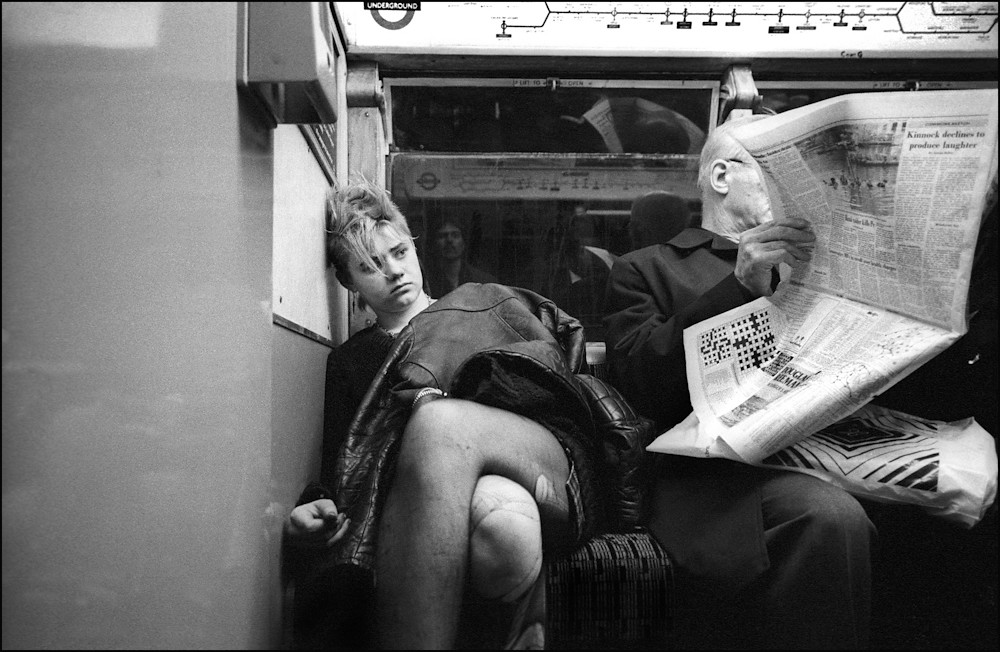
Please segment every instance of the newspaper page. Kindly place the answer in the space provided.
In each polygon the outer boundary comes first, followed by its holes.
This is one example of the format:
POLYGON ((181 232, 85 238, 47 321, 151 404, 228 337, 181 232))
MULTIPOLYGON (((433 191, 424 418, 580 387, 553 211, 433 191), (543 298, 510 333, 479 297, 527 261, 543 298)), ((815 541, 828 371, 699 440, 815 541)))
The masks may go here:
POLYGON ((873 93, 841 96, 742 126, 733 132, 762 167, 774 217, 801 217, 811 221, 817 238, 811 262, 792 271, 784 268, 778 292, 685 329, 684 340, 693 414, 652 443, 647 450, 699 456, 722 456, 754 464, 853 413, 959 338, 966 331, 966 304, 975 244, 991 174, 995 171, 997 132, 997 90, 873 93))

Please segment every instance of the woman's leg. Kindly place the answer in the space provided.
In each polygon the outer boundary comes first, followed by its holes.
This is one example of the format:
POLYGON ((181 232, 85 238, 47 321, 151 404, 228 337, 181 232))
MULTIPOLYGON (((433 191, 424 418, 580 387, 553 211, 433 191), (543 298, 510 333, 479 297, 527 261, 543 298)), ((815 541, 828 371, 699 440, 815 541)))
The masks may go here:
POLYGON ((543 557, 539 510, 533 496, 518 483, 503 476, 489 474, 480 477, 475 488, 470 509, 470 537, 468 569, 471 585, 479 596, 509 602, 516 600, 529 589, 540 573, 543 557))
POLYGON ((468 563, 470 504, 477 481, 482 475, 495 474, 515 480, 533 495, 539 504, 543 536, 558 536, 569 531, 569 509, 565 487, 570 467, 564 451, 553 434, 534 421, 506 411, 458 399, 439 399, 420 406, 412 415, 403 436, 395 474, 380 521, 376 558, 376 596, 380 643, 385 648, 450 648, 454 643, 468 563))

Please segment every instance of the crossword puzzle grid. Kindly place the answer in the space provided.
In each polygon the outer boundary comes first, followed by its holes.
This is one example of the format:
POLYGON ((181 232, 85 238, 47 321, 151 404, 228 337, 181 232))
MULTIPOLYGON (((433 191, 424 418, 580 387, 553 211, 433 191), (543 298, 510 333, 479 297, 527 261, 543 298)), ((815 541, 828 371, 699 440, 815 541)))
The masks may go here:
POLYGON ((744 317, 701 334, 699 341, 699 348, 704 366, 712 366, 732 358, 735 351, 737 363, 741 372, 760 366, 773 355, 775 350, 774 337, 767 309, 754 312, 744 317))

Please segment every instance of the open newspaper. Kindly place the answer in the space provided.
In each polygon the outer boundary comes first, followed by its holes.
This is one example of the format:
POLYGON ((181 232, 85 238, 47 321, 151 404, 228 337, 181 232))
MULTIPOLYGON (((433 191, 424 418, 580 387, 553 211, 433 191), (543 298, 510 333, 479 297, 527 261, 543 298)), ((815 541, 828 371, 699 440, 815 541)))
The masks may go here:
POLYGON ((649 451, 737 459, 754 465, 852 414, 953 343, 967 331, 966 306, 974 251, 988 188, 997 168, 997 90, 870 93, 837 97, 738 127, 733 133, 762 167, 774 217, 803 217, 811 222, 817 237, 811 262, 794 270, 782 268, 782 282, 773 296, 762 298, 687 328, 683 334, 693 414, 649 445, 649 451))

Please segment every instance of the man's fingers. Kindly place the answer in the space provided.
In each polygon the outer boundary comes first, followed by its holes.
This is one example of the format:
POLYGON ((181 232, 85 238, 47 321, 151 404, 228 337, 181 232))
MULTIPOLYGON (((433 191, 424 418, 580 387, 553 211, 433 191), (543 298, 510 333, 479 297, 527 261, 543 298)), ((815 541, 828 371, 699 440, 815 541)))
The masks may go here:
POLYGON ((793 245, 787 245, 781 248, 785 253, 789 254, 789 259, 784 261, 792 264, 797 261, 804 261, 809 260, 812 256, 812 248, 804 247, 793 245))
POLYGON ((765 242, 786 240, 792 242, 814 242, 815 238, 811 223, 807 220, 800 218, 786 218, 762 224, 745 231, 740 237, 741 243, 758 242, 765 242))
POLYGON ((783 226, 795 229, 812 229, 812 224, 809 220, 802 218, 796 218, 793 217, 789 218, 776 219, 762 226, 776 226, 781 227, 783 226))
POLYGON ((762 227, 756 227, 750 231, 746 231, 741 239, 744 242, 770 242, 781 241, 809 243, 814 242, 816 238, 815 234, 811 230, 794 228, 786 226, 775 226, 770 224, 765 226, 759 231, 755 230, 762 227))
POLYGON ((807 245, 802 246, 783 240, 773 241, 750 243, 746 246, 746 252, 752 265, 765 264, 776 264, 780 262, 786 262, 791 265, 797 261, 809 260, 812 256, 812 248, 807 245))

